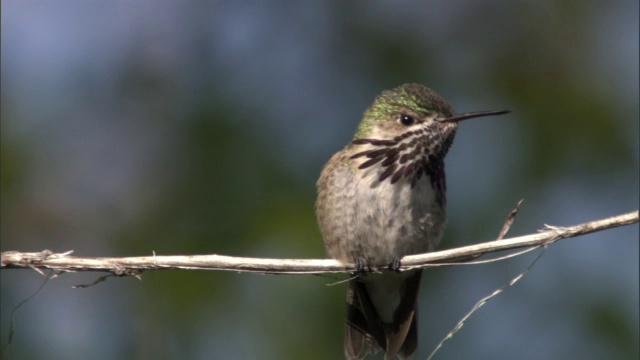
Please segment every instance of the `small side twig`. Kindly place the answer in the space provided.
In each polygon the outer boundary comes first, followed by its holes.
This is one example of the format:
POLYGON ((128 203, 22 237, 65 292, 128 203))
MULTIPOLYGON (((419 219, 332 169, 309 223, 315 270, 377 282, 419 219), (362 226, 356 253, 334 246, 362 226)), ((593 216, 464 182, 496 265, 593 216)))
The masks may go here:
POLYGON ((515 219, 515 218, 524 199, 520 199, 522 200, 519 200, 515 207, 510 213, 507 217, 497 239, 498 240, 502 240, 509 230, 515 219))
MULTIPOLYGON (((471 261, 483 256, 482 252, 477 254, 469 255, 463 257, 451 259, 447 259, 446 261, 440 261, 436 262, 439 266, 461 264, 465 263, 468 264, 476 264, 481 262, 473 262, 471 261)), ((506 234, 509 230, 514 221, 516 216, 523 201, 523 199, 521 199, 507 217, 498 237, 496 240, 501 240, 506 234)), ((520 255, 520 252, 515 254, 508 255, 505 257, 511 257, 520 255)), ((490 259, 482 262, 489 262, 498 260, 500 259, 490 259)))

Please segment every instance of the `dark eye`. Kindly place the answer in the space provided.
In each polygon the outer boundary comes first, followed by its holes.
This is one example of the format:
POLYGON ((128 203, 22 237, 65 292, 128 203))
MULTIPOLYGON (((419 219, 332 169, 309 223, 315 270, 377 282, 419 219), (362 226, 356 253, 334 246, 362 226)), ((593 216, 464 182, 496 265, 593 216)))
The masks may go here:
POLYGON ((401 116, 400 114, 400 120, 399 118, 400 123, 406 126, 409 126, 414 124, 415 123, 414 118, 408 115, 406 115, 402 114, 401 116))

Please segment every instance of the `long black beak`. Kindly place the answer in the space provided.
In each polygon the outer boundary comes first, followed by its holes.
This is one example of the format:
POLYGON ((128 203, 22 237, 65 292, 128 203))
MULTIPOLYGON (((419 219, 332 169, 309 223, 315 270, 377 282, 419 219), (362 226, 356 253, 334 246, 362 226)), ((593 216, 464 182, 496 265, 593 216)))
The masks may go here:
POLYGON ((462 114, 447 118, 440 119, 436 119, 437 121, 444 122, 457 122, 473 118, 488 116, 500 115, 512 112, 508 110, 503 110, 501 111, 491 111, 471 112, 462 114))

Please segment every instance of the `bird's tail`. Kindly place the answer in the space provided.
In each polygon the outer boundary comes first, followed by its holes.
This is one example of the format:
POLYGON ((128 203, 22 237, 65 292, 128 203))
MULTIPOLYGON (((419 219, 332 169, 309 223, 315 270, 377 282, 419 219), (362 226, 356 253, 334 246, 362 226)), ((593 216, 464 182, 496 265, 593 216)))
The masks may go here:
POLYGON ((410 273, 397 274, 397 278, 391 284, 387 278, 381 283, 376 281, 374 277, 382 275, 372 274, 366 275, 366 282, 359 278, 349 282, 347 297, 347 314, 345 332, 345 355, 348 360, 357 360, 362 359, 369 354, 375 354, 381 349, 385 351, 385 360, 391 360, 397 355, 404 359, 410 358, 415 352, 417 348, 417 311, 416 302, 421 276, 421 270, 410 273), (386 311, 380 307, 386 305, 371 296, 372 286, 376 287, 374 296, 380 296, 381 286, 383 296, 397 299, 392 310, 391 321, 384 322, 381 317, 382 311, 386 311), (384 294, 387 289, 388 293, 384 294))

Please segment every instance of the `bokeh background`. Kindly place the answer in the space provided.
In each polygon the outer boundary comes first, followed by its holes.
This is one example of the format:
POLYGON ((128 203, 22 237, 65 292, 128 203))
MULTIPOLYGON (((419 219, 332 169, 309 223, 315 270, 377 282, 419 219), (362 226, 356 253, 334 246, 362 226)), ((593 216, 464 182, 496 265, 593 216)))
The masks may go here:
MULTIPOLYGON (((447 160, 449 224, 441 249, 495 239, 506 216, 520 198, 526 199, 510 235, 533 233, 547 224, 567 226, 638 209, 639 197, 639 1, 372 1, 209 1, 46 1, 10 0, 2 2, 1 250, 74 252, 79 256, 123 256, 205 254, 315 259, 326 256, 314 217, 315 182, 326 159, 350 140, 365 108, 381 90, 409 82, 426 83, 450 101, 459 112, 509 108, 513 114, 463 123, 447 160)), ((10 359, 341 359, 345 284, 330 286, 338 277, 300 276, 268 276, 228 272, 162 271, 144 273, 141 279, 115 278, 86 289, 72 289, 71 285, 92 283, 100 273, 64 274, 45 285, 41 292, 17 311, 10 359)), ((554 244, 521 282, 484 306, 442 350, 435 359, 637 359, 639 355, 638 224, 554 244)), ((421 350, 417 358, 422 360, 476 302, 524 270, 537 254, 486 265, 440 268, 426 272, 420 297, 421 350)), ((11 311, 42 284, 44 277, 31 270, 1 271, 1 345, 5 353, 11 311)))

